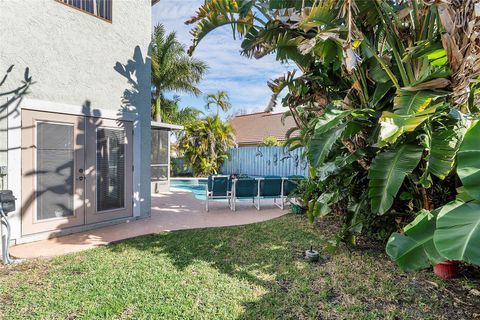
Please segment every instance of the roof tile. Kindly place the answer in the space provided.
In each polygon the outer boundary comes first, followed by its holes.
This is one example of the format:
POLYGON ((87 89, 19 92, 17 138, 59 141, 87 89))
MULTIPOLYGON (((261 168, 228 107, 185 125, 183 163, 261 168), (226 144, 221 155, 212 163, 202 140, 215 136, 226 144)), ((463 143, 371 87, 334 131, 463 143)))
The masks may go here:
POLYGON ((237 144, 257 144, 262 142, 265 137, 272 136, 281 141, 286 141, 286 134, 289 129, 296 126, 294 119, 291 117, 286 117, 283 125, 281 119, 284 113, 278 113, 258 112, 258 113, 236 116, 229 121, 234 129, 235 130, 236 140, 237 144))

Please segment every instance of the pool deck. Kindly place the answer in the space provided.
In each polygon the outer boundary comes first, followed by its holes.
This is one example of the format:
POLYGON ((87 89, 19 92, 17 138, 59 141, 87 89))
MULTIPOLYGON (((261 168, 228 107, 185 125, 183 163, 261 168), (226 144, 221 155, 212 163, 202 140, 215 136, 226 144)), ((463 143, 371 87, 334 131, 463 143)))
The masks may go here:
POLYGON ((152 195, 152 208, 151 217, 144 219, 110 226, 66 236, 19 245, 12 247, 10 251, 15 258, 27 259, 43 257, 51 257, 80 251, 139 236, 177 230, 204 228, 231 226, 249 224, 269 220, 286 214, 289 210, 281 210, 273 204, 273 200, 262 200, 262 209, 258 212, 250 201, 237 202, 236 211, 232 212, 228 207, 226 201, 211 201, 209 213, 205 211, 205 201, 197 200, 193 193, 182 189, 171 188, 171 192, 152 195))

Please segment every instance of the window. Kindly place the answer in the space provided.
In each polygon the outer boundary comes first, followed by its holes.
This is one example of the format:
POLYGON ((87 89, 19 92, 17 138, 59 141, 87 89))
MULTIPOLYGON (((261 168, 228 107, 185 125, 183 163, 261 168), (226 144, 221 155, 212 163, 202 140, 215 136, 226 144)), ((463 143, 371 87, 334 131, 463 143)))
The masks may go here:
POLYGON ((74 125, 39 122, 37 126, 36 170, 36 177, 37 217, 38 221, 47 219, 73 216, 74 212, 74 158, 75 154, 74 145, 74 125))
POLYGON ((151 145, 151 181, 164 181, 168 180, 169 154, 168 145, 169 147, 169 131, 165 130, 154 129, 152 130, 151 145))
POLYGON ((85 12, 110 22, 112 21, 112 0, 56 0, 56 1, 77 9, 85 12))
POLYGON ((116 129, 100 128, 97 131, 96 175, 97 181, 97 211, 102 211, 123 208, 125 201, 125 131, 116 129))

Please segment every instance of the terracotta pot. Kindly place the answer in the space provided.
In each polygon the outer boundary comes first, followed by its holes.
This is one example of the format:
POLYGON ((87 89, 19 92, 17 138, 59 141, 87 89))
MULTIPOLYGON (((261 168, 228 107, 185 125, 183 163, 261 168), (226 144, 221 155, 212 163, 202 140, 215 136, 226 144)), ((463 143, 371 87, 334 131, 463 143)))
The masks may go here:
POLYGON ((445 261, 434 266, 434 273, 441 278, 446 279, 446 280, 456 278, 458 275, 458 270, 459 262, 457 261, 445 261))

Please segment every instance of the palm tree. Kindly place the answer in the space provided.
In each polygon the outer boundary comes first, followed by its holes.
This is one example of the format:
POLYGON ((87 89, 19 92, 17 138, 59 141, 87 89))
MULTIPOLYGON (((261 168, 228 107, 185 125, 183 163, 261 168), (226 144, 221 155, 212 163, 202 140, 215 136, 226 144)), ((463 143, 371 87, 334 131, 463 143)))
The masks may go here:
POLYGON ((217 117, 219 115, 219 111, 220 109, 225 112, 229 110, 232 106, 229 100, 229 96, 227 92, 223 90, 219 90, 215 93, 211 93, 206 95, 206 102, 205 109, 210 110, 213 104, 217 109, 216 113, 217 117))
POLYGON ((202 61, 188 56, 183 45, 179 43, 174 32, 167 34, 163 25, 159 24, 154 28, 152 36, 152 52, 151 56, 153 93, 152 98, 154 106, 153 118, 157 121, 161 121, 161 111, 162 94, 167 91, 180 92, 191 94, 198 96, 201 92, 196 85, 197 85, 208 68, 208 66, 202 61))
POLYGON ((179 149, 186 159, 192 166, 194 175, 203 174, 208 174, 217 173, 226 159, 228 159, 228 150, 235 146, 234 134, 232 126, 228 123, 223 123, 219 116, 209 116, 203 119, 188 123, 185 127, 182 136, 179 141, 179 149))
MULTIPOLYGON (((183 125, 196 120, 203 112, 195 108, 189 107, 184 107, 182 108, 179 106, 180 98, 178 95, 174 95, 172 99, 167 98, 160 94, 161 108, 160 113, 162 121, 168 123, 174 124, 183 125)), ((156 108, 156 104, 152 104, 152 118, 156 108)))

